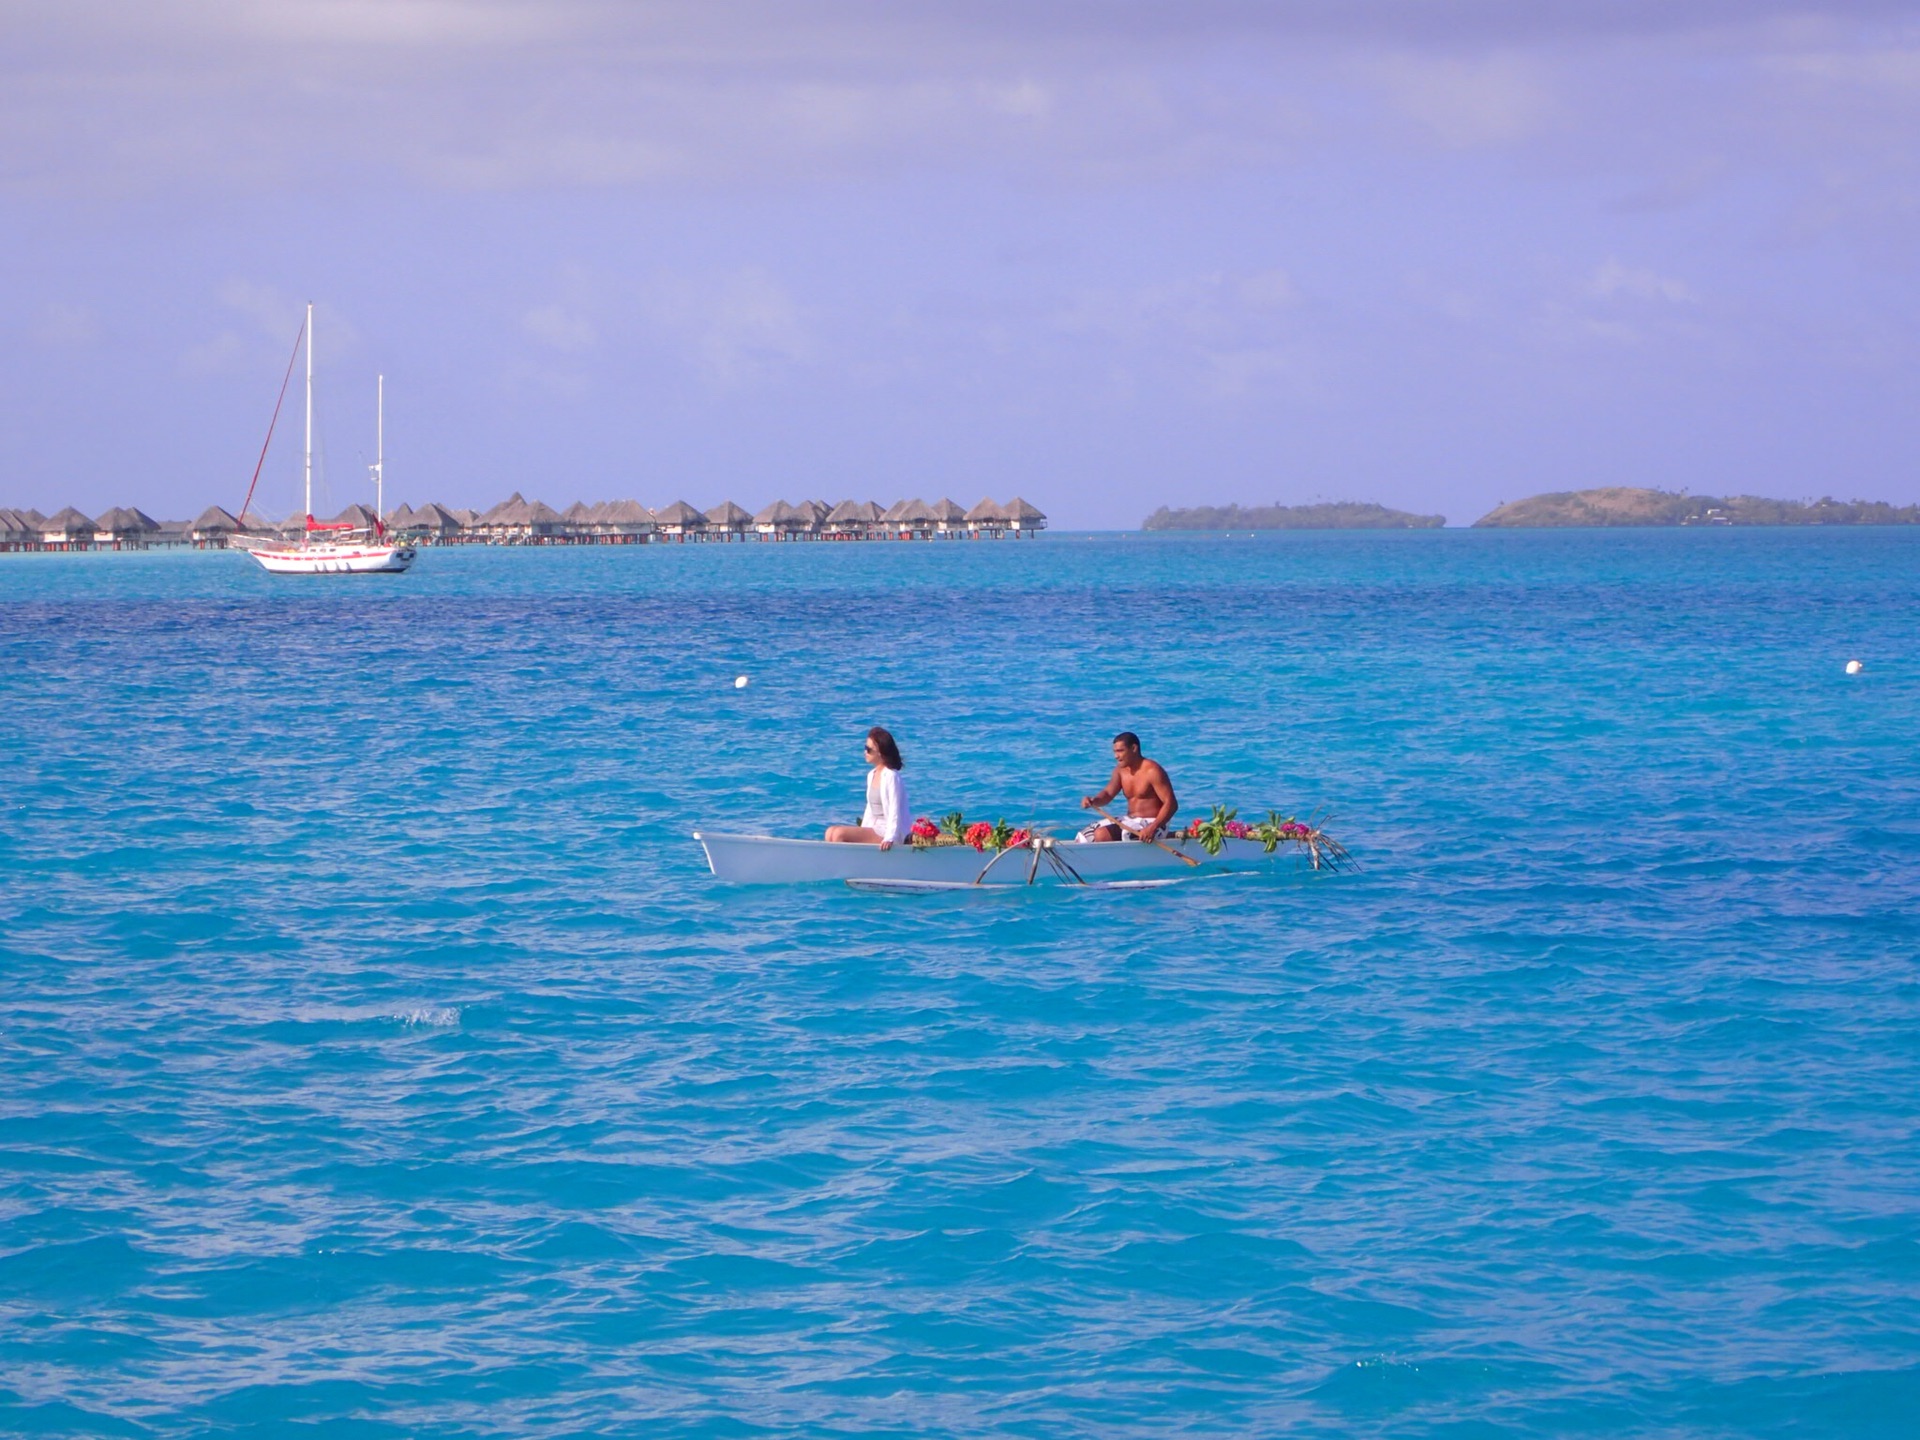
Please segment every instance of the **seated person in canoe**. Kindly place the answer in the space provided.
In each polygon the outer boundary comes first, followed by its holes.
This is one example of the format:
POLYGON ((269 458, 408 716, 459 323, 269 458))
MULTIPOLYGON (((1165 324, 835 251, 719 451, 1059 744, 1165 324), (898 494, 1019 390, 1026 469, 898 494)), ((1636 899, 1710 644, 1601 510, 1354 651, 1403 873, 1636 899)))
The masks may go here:
POLYGON ((824 840, 839 843, 877 844, 883 852, 905 838, 911 822, 906 792, 901 774, 903 763, 895 738, 884 728, 874 727, 867 732, 864 754, 870 768, 867 780, 866 807, 859 826, 837 825, 826 829, 824 840))
POLYGON ((1124 730, 1111 742, 1116 766, 1107 784, 1098 793, 1082 798, 1082 808, 1099 809, 1122 793, 1127 797, 1127 813, 1124 817, 1101 819, 1080 832, 1081 841, 1154 840, 1174 816, 1179 806, 1169 777, 1162 765, 1142 755, 1138 735, 1124 730))

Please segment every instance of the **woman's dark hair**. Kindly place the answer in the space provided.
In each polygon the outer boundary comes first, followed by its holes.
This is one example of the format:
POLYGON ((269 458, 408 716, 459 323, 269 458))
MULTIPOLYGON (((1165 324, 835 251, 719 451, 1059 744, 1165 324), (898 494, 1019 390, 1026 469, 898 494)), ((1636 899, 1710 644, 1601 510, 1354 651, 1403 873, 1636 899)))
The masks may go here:
POLYGON ((898 771, 904 767, 898 746, 893 736, 886 729, 875 726, 868 731, 867 738, 874 744, 887 768, 898 771))

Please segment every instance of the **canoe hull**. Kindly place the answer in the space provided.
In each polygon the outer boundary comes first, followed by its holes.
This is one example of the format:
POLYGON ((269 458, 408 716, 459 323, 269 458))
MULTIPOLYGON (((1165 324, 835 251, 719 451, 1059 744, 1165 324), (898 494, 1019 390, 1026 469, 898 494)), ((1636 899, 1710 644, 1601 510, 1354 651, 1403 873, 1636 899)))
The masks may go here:
MULTIPOLYGON (((988 868, 994 856, 965 846, 917 847, 900 845, 882 853, 877 846, 694 831, 716 879, 741 884, 781 884, 852 880, 970 884, 985 871, 983 885, 1025 885, 1034 857, 1028 850, 1009 853, 988 868)), ((1178 878, 1200 874, 1262 867, 1273 862, 1259 844, 1230 840, 1219 857, 1210 856, 1195 842, 1173 843, 1175 849, 1199 862, 1195 866, 1155 846, 1127 841, 1107 843, 1059 843, 1060 854, 1088 882, 1178 878)), ((1043 856, 1034 875, 1038 882, 1058 879, 1043 856)))

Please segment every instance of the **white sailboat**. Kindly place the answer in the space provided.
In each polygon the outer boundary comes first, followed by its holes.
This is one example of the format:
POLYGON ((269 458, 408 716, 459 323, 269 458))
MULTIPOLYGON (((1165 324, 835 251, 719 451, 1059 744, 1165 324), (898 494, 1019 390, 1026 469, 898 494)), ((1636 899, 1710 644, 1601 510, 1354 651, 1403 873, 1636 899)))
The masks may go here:
POLYGON ((378 382, 377 419, 377 459, 372 468, 376 487, 376 505, 372 527, 322 524, 312 514, 313 429, 313 306, 306 306, 306 408, 303 510, 305 533, 294 541, 235 535, 230 546, 247 551, 267 571, 277 574, 352 574, 404 572, 418 555, 415 547, 389 540, 384 521, 384 376, 378 382))

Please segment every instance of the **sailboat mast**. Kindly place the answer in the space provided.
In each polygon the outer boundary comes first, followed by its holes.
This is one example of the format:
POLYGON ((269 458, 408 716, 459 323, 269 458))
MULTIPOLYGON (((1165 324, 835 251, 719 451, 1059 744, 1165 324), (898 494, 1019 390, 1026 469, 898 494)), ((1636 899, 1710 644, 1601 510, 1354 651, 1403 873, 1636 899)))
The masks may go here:
POLYGON ((312 519, 312 502, 311 493, 312 471, 313 387, 313 306, 310 301, 307 306, 307 332, 305 392, 305 453, 303 470, 304 484, 304 517, 310 527, 312 519))
POLYGON ((384 502, 383 493, 384 471, 384 376, 377 376, 376 440, 376 513, 380 523, 377 529, 384 527, 384 502))

